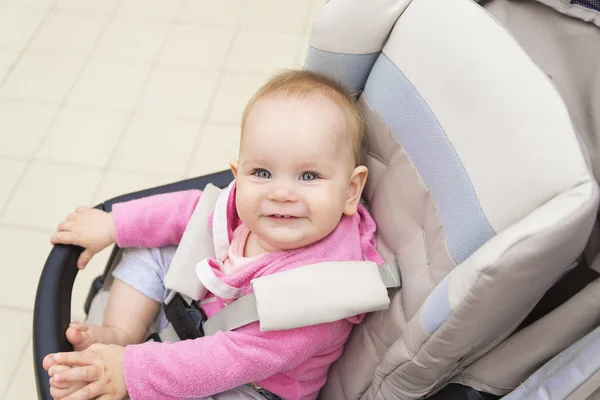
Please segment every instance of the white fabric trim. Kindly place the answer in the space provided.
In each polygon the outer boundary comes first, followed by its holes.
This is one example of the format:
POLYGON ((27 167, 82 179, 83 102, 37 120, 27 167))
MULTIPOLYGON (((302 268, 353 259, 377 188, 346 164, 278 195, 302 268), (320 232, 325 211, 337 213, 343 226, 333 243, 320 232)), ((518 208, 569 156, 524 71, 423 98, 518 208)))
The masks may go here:
POLYGON ((323 262, 302 267, 255 279, 252 282, 256 299, 261 331, 282 330, 336 321, 367 312, 383 310, 389 307, 389 300, 387 290, 381 279, 377 264, 365 261, 323 262))
POLYGON ((227 188, 222 191, 214 209, 213 220, 213 239, 215 255, 219 262, 223 262, 227 257, 230 244, 228 232, 227 205, 229 197, 235 181, 232 181, 227 188))
POLYGON ((196 274, 205 287, 216 296, 227 299, 235 299, 239 297, 241 293, 239 289, 230 286, 226 284, 217 277, 210 266, 208 259, 205 259, 196 264, 196 274))

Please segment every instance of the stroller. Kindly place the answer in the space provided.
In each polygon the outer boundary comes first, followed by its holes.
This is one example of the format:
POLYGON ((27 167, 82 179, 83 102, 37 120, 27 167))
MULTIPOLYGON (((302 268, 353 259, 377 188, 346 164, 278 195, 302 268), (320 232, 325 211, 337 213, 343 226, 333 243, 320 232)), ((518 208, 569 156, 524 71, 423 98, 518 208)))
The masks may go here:
MULTIPOLYGON (((490 0, 477 3, 470 0, 329 0, 315 21, 305 67, 339 80, 358 96, 369 129, 362 156, 371 173, 363 195, 378 226, 378 247, 386 262, 399 261, 403 286, 390 292, 390 308, 370 314, 352 332, 342 355, 331 368, 320 398, 329 400, 360 399, 520 399, 573 399, 600 398, 600 272, 598 214, 600 166, 596 134, 600 132, 600 3, 596 0, 490 0)), ((39 399, 50 399, 47 375, 42 366, 42 357, 51 352, 71 350, 64 333, 70 321, 70 297, 80 248, 56 245, 48 258, 39 283, 34 314, 34 358, 39 399)), ((108 212, 115 203, 159 193, 213 185, 225 187, 233 177, 227 171, 114 198, 98 206, 108 212)), ((95 281, 85 306, 86 314, 99 307, 110 283, 110 269, 118 261, 119 249, 114 250, 104 275, 95 281)))

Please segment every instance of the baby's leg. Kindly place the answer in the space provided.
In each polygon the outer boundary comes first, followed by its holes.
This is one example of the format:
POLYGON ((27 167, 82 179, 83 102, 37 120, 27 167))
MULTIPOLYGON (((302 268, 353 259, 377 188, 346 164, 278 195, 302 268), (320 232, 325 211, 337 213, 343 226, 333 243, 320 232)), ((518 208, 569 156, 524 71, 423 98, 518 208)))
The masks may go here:
POLYGON ((126 345, 141 343, 145 338, 146 332, 158 314, 160 306, 158 302, 146 296, 119 279, 115 279, 111 288, 107 307, 105 311, 103 325, 90 325, 75 321, 71 324, 66 333, 67 338, 76 350, 83 350, 95 343, 126 345))
POLYGON ((111 288, 102 326, 84 324, 79 322, 73 322, 67 331, 67 338, 76 350, 82 350, 94 343, 114 344, 123 345, 141 343, 145 338, 147 331, 158 314, 162 303, 166 297, 167 291, 164 287, 163 281, 175 251, 174 247, 147 249, 125 249, 121 261, 113 273, 115 279, 111 288))

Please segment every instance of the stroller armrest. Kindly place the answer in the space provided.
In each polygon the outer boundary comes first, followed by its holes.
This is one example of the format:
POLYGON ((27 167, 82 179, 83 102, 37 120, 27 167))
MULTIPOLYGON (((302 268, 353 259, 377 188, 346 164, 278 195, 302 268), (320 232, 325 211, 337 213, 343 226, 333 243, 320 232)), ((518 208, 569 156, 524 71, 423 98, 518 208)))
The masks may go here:
MULTIPOLYGON (((43 368, 42 363, 43 359, 47 354, 56 352, 73 351, 72 345, 66 340, 65 332, 71 320, 71 295, 74 282, 78 271, 76 261, 83 249, 77 246, 61 245, 56 245, 49 254, 43 269, 38 285, 34 307, 33 338, 34 367, 38 398, 45 400, 51 400, 48 374, 43 368)), ((111 211, 113 204, 158 194, 191 189, 202 189, 209 183, 219 187, 225 187, 234 179, 230 171, 220 172, 116 197, 95 207, 107 211, 111 211)))

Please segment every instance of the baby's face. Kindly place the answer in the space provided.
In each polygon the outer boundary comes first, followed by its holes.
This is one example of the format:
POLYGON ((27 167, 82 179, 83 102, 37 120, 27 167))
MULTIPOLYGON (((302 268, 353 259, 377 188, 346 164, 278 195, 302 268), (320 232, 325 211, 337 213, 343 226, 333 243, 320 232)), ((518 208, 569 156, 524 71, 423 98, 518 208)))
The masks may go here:
POLYGON ((351 177, 355 171, 352 143, 343 112, 335 102, 319 95, 312 95, 302 99, 265 97, 258 100, 247 117, 241 142, 240 157, 237 166, 237 189, 236 206, 241 220, 258 238, 266 251, 290 250, 311 244, 323 238, 333 231, 344 213, 354 213, 356 208, 348 207, 348 198, 351 191, 351 177))

